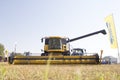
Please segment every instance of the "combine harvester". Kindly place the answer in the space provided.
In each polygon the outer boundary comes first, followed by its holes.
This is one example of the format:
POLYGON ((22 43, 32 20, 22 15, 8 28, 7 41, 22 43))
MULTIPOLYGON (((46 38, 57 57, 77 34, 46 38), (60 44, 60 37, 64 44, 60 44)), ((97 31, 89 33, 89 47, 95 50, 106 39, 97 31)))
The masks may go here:
POLYGON ((44 52, 40 55, 42 56, 23 56, 11 54, 8 59, 8 63, 11 64, 98 64, 100 63, 100 59, 98 54, 86 55, 82 54, 84 55, 71 55, 70 46, 70 42, 71 42, 81 39, 94 35, 99 34, 97 33, 101 33, 105 35, 106 33, 106 31, 105 30, 101 30, 99 31, 98 31, 88 34, 75 38, 71 39, 64 37, 55 36, 45 37, 41 39, 41 42, 44 42, 45 46, 44 44, 44 52))

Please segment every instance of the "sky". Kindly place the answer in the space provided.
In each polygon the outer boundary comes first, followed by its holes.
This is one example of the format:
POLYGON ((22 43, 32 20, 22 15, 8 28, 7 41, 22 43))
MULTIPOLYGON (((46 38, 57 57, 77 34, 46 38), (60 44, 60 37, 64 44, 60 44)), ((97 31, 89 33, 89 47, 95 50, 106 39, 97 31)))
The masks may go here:
MULTIPOLYGON (((105 17, 111 14, 113 14, 116 30, 117 37, 118 41, 118 45, 120 46, 120 23, 119 25, 120 17, 120 4, 119 6, 120 1, 118 0, 68 0, 0 0, 0 43, 2 43, 9 52, 13 52, 16 45, 16 52, 25 53, 23 52, 29 51, 32 53, 41 53, 41 49, 43 49, 43 45, 41 42, 41 38, 47 36, 63 36, 68 37, 71 39, 77 37, 93 32, 103 29, 105 29, 108 33, 107 28, 105 22, 105 17)), ((100 56, 100 50, 103 50, 103 56, 112 56, 117 57, 118 55, 118 50, 116 49, 111 49, 110 47, 110 43, 108 39, 108 34, 106 35, 99 34, 90 37, 75 41, 75 42, 70 43, 71 47, 72 48, 81 47, 79 48, 84 48, 86 49, 88 53, 99 53, 100 56)))

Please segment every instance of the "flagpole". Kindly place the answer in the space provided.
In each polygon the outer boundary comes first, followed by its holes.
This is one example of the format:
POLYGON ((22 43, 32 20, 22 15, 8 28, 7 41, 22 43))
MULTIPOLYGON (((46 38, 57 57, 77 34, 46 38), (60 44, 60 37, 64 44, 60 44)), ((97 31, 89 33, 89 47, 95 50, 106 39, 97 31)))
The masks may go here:
POLYGON ((119 48, 118 51, 118 58, 117 63, 119 64, 120 63, 120 59, 119 48))

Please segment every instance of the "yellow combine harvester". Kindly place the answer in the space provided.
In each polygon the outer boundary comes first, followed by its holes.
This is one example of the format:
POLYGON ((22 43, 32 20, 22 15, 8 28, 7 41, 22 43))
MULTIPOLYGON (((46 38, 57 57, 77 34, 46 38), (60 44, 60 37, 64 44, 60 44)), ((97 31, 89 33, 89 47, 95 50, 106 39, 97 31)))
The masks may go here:
POLYGON ((42 43, 43 41, 45 45, 44 46, 44 52, 40 55, 42 56, 20 56, 12 54, 9 57, 8 63, 11 64, 49 64, 47 63, 52 64, 98 64, 100 61, 99 56, 96 52, 96 54, 88 55, 71 55, 70 50, 70 42, 80 39, 94 35, 99 33, 106 34, 106 31, 105 30, 102 30, 98 31, 85 35, 75 38, 71 39, 64 37, 53 36, 49 37, 45 37, 41 39, 42 43))

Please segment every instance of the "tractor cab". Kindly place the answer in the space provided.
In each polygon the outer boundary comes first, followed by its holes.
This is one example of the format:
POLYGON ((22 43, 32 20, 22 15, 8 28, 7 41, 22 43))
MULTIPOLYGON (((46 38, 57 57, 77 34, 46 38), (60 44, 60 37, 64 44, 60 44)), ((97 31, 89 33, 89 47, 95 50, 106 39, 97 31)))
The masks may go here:
POLYGON ((70 55, 78 56, 78 55, 82 56, 86 53, 86 49, 78 48, 74 48, 70 51, 72 51, 72 54, 70 55))

